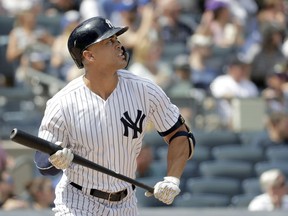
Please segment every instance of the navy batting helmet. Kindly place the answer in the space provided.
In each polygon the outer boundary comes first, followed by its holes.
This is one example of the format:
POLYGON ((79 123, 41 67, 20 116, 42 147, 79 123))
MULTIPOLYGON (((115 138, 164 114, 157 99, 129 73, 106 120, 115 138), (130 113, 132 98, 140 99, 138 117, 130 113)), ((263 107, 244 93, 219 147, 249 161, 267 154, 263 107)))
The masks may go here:
POLYGON ((93 17, 83 22, 76 27, 72 32, 69 37, 68 42, 68 48, 71 55, 78 68, 80 69, 84 67, 82 61, 82 52, 89 46, 93 44, 97 43, 114 35, 120 35, 127 31, 129 27, 114 27, 109 20, 101 17, 93 17))

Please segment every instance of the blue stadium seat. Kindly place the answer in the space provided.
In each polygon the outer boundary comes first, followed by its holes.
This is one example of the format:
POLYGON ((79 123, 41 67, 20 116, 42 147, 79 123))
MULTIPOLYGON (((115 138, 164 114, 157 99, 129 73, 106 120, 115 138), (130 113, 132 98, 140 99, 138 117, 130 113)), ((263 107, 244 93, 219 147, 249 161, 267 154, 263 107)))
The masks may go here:
POLYGON ((150 175, 156 177, 161 177, 166 176, 167 170, 167 161, 158 161, 154 160, 150 166, 150 175))
POLYGON ((250 194, 256 196, 254 195, 258 195, 262 192, 261 187, 259 182, 259 178, 255 177, 256 178, 248 178, 243 180, 241 184, 242 189, 244 194, 250 194))
POLYGON ((266 156, 268 160, 273 161, 281 161, 286 162, 287 165, 288 159, 288 146, 284 146, 284 145, 282 146, 278 146, 268 147, 266 150, 266 156))
POLYGON ((201 145, 196 145, 195 151, 193 156, 192 159, 193 161, 200 162, 210 160, 212 159, 211 151, 209 147, 201 145))
POLYGON ((238 134, 232 131, 226 131, 222 130, 224 131, 217 131, 197 133, 197 146, 202 146, 211 147, 211 148, 215 146, 237 144, 241 145, 241 141, 238 134))
POLYGON ((213 177, 209 178, 201 177, 197 177, 199 178, 193 178, 187 179, 186 184, 186 191, 191 193, 194 194, 218 194, 225 195, 230 197, 234 195, 239 194, 241 191, 241 186, 240 181, 236 179, 226 178, 213 177))
POLYGON ((283 163, 283 161, 262 161, 264 162, 259 162, 255 164, 255 173, 259 176, 264 172, 271 169, 279 169, 283 172, 286 177, 288 177, 288 168, 287 163, 283 163))
POLYGON ((238 161, 247 161, 253 163, 254 163, 265 160, 265 158, 264 149, 259 148, 255 148, 248 146, 244 145, 231 145, 229 146, 217 146, 212 149, 212 155, 215 159, 220 160, 231 161, 229 160, 238 161))
POLYGON ((231 206, 239 208, 243 208, 247 209, 247 208, 251 201, 255 196, 252 194, 238 194, 240 195, 236 195, 231 198, 231 206))
POLYGON ((56 36, 60 34, 62 30, 61 27, 61 16, 57 15, 52 16, 48 16, 44 14, 39 14, 37 18, 37 24, 40 26, 45 27, 52 35, 56 36))
POLYGON ((6 16, 0 15, 0 27, 1 25, 0 31, 0 35, 8 35, 12 29, 14 25, 15 19, 15 17, 10 16, 6 16))
POLYGON ((253 177, 253 166, 251 163, 244 161, 228 161, 230 162, 219 160, 215 160, 211 161, 204 161, 200 163, 199 167, 199 171, 202 176, 209 177, 227 177, 239 179, 243 179, 251 177, 253 177))
POLYGON ((187 208, 192 207, 201 207, 199 208, 206 207, 226 207, 229 205, 230 201, 229 197, 225 195, 217 194, 194 194, 186 193, 174 199, 173 206, 176 207, 183 207, 187 208))

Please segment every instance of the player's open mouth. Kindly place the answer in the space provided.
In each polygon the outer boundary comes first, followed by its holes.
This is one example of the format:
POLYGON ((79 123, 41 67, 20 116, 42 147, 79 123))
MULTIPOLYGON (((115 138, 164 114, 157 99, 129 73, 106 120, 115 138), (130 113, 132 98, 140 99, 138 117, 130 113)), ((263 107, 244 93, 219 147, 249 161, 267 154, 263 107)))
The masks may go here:
POLYGON ((125 56, 123 51, 122 51, 117 55, 123 59, 125 59, 125 56))

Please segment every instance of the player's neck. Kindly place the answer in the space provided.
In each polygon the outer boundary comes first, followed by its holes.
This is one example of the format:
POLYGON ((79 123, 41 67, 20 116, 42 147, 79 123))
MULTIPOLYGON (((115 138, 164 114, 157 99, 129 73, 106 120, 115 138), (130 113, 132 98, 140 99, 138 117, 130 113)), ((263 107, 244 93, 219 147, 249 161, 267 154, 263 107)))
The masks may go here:
POLYGON ((86 74, 83 78, 84 82, 89 89, 93 92, 99 96, 104 100, 105 100, 109 97, 116 87, 118 83, 118 76, 116 73, 114 76, 110 77, 102 77, 104 76, 98 77, 90 76, 86 74))

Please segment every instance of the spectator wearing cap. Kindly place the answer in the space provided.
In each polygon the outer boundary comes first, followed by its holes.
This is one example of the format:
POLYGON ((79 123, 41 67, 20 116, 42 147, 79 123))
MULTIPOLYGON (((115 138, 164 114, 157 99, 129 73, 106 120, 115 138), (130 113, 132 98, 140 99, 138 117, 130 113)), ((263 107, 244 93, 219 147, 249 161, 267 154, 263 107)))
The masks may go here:
POLYGON ((231 123, 233 110, 231 104, 231 99, 236 98, 244 98, 259 97, 259 91, 257 87, 249 78, 250 71, 249 70, 249 65, 242 61, 237 57, 233 57, 228 65, 226 70, 226 74, 220 75, 211 83, 210 88, 212 96, 216 98, 218 102, 218 110, 222 123, 225 128, 233 129, 231 123))
POLYGON ((281 170, 277 169, 271 169, 262 173, 259 180, 263 193, 255 197, 250 203, 248 207, 249 211, 269 211, 282 210, 287 211, 288 209, 288 200, 287 189, 286 178, 284 174, 281 170))
POLYGON ((189 62, 189 56, 184 54, 178 54, 180 55, 176 56, 174 60, 172 65, 174 73, 173 74, 173 81, 168 88, 166 92, 171 97, 186 97, 191 95, 191 90, 193 87, 193 82, 192 84, 191 79, 192 71, 189 62))
POLYGON ((287 68, 285 68, 285 63, 282 67, 282 65, 277 65, 273 71, 266 76, 266 87, 262 90, 261 94, 265 101, 266 101, 267 107, 267 111, 268 113, 275 112, 284 112, 288 110, 288 79, 287 68))
MULTIPOLYGON (((191 79, 192 74, 193 75, 194 71, 190 66, 189 59, 189 55, 185 54, 180 54, 175 57, 172 63, 173 72, 171 82, 166 91, 167 95, 173 99, 186 100, 185 105, 180 103, 179 109, 180 109, 182 114, 187 120, 188 124, 191 124, 193 121, 195 109, 191 107, 189 101, 187 106, 187 100, 193 99, 194 103, 196 101, 202 103, 207 93, 202 89, 195 87, 191 79)), ((188 125, 191 126, 193 125, 188 125)))

